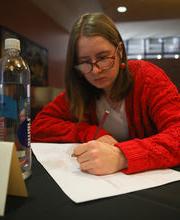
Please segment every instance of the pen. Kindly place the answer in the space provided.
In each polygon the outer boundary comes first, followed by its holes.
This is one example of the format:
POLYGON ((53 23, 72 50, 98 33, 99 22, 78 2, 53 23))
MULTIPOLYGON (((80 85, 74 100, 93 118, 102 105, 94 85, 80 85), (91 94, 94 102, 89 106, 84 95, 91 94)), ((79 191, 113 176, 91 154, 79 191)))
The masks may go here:
POLYGON ((101 120, 100 121, 99 125, 98 126, 94 135, 94 138, 92 139, 96 139, 96 138, 100 130, 103 126, 107 118, 110 113, 109 109, 108 111, 107 109, 104 113, 104 114, 101 120))
MULTIPOLYGON (((95 140, 100 130, 103 126, 107 118, 110 113, 110 111, 108 110, 106 110, 103 115, 102 119, 101 119, 99 124, 95 132, 93 140, 94 139, 95 140)), ((75 157, 76 155, 74 153, 70 156, 72 157, 75 157)))

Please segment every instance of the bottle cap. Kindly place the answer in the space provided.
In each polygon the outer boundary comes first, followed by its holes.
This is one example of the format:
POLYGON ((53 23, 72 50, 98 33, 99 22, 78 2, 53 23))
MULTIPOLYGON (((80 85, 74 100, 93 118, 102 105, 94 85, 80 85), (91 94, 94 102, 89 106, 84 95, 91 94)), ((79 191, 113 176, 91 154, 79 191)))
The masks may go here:
POLYGON ((7 38, 9 39, 5 39, 5 49, 16 49, 20 51, 20 41, 18 39, 12 38, 7 38))

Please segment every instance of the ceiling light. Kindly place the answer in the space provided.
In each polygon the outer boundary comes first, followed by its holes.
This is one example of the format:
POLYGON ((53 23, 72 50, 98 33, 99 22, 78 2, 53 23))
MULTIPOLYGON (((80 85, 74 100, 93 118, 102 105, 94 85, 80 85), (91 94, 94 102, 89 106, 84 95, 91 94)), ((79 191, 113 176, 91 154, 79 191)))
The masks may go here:
POLYGON ((179 57, 178 53, 177 55, 176 53, 174 56, 175 59, 178 59, 179 57))
POLYGON ((123 13, 127 11, 127 7, 123 6, 119 6, 117 9, 118 12, 123 13))
POLYGON ((161 59, 162 57, 162 55, 157 55, 157 59, 161 59))
POLYGON ((142 55, 137 55, 137 59, 140 60, 142 59, 142 55))

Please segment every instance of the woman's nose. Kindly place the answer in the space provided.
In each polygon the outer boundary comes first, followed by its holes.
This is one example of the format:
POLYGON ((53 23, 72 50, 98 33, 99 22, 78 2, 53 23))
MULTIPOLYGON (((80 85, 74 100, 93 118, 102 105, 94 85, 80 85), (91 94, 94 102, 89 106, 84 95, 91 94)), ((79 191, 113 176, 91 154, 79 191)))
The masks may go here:
POLYGON ((96 74, 101 72, 101 70, 97 64, 98 63, 94 63, 93 66, 92 73, 96 74))

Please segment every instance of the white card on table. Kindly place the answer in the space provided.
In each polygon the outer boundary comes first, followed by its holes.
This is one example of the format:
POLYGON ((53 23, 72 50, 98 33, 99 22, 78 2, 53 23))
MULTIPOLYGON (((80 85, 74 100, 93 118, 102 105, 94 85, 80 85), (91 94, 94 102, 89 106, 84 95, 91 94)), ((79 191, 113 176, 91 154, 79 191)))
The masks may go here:
POLYGON ((16 154, 16 150, 13 142, 0 142, 0 216, 4 215, 5 206, 7 194, 11 195, 28 197, 27 196, 27 192, 24 180, 23 179, 18 159, 16 154))

